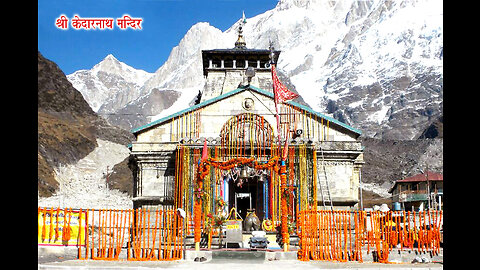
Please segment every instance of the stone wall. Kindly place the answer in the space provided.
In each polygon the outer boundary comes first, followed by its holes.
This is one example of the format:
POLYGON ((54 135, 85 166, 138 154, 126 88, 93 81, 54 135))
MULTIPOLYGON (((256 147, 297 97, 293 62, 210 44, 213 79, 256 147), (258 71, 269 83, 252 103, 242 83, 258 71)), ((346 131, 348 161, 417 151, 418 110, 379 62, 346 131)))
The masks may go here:
POLYGON ((325 173, 329 185, 330 195, 334 205, 337 204, 353 204, 358 202, 359 171, 357 166, 355 166, 353 161, 324 161, 325 168, 323 165, 321 158, 317 158, 317 180, 317 199, 320 203, 322 200, 321 189, 319 181, 325 179, 325 173))
MULTIPOLYGON (((226 93, 233 90, 238 88, 241 85, 248 85, 248 81, 245 75, 246 69, 225 69, 221 70, 210 70, 202 94, 202 102, 226 93)), ((265 72, 257 71, 254 77, 252 77, 250 84, 254 86, 258 87, 262 89, 272 89, 271 74, 269 69, 265 72)))

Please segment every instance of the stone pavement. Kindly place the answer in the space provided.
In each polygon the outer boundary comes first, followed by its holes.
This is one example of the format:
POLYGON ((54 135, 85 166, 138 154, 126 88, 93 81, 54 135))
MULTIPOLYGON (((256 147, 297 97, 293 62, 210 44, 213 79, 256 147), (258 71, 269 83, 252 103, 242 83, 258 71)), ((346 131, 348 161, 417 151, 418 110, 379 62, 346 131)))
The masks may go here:
POLYGON ((414 264, 410 263, 394 264, 368 263, 346 262, 315 262, 317 261, 304 262, 296 260, 276 260, 272 261, 258 260, 249 260, 216 259, 203 262, 183 261, 167 261, 163 262, 147 261, 107 261, 85 260, 69 260, 61 262, 51 262, 38 265, 38 269, 106 269, 177 269, 234 270, 244 270, 249 269, 264 270, 283 269, 287 270, 314 269, 347 269, 351 270, 358 269, 365 270, 390 269, 405 270, 403 269, 422 270, 432 269, 437 270, 443 269, 443 265, 438 263, 418 263, 414 264))
MULTIPOLYGON (((438 270, 443 269, 443 262, 425 263, 411 263, 412 256, 425 257, 425 254, 412 254, 402 257, 393 255, 390 260, 397 262, 386 264, 367 261, 362 263, 354 262, 333 262, 315 261, 303 262, 296 259, 296 252, 237 251, 233 252, 223 250, 201 251, 198 253, 192 250, 187 250, 186 260, 172 261, 126 261, 76 260, 75 248, 63 253, 47 252, 44 250, 39 250, 39 254, 38 269, 131 269, 189 269, 222 270, 240 270, 252 269, 259 270, 266 269, 270 270, 277 269, 289 270, 302 269, 347 269, 351 270, 356 269, 366 270, 389 269, 393 268, 398 270, 402 269, 423 270, 431 269, 438 270), (194 262, 193 259, 198 256, 207 258, 205 262, 194 262)), ((436 262, 435 257, 430 259, 436 262)))

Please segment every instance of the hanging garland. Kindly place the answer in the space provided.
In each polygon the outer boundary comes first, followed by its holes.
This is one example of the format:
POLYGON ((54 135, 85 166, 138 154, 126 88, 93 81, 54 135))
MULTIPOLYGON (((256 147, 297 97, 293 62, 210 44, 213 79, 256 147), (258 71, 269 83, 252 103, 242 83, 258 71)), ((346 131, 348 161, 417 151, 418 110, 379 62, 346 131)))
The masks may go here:
POLYGON ((205 177, 210 171, 210 166, 223 170, 229 170, 240 165, 246 165, 253 164, 252 168, 259 170, 271 168, 277 173, 279 169, 277 162, 280 158, 277 156, 273 156, 268 162, 264 163, 260 163, 254 160, 254 158, 247 158, 239 157, 231 159, 227 161, 221 161, 216 158, 209 158, 203 162, 199 164, 197 172, 198 181, 202 181, 205 177))
MULTIPOLYGON (((281 233, 284 245, 284 249, 286 252, 286 246, 287 248, 289 244, 288 225, 287 203, 287 197, 285 196, 281 196, 281 202, 280 200, 281 208, 281 233)), ((287 186, 286 179, 286 168, 285 161, 283 160, 281 161, 280 174, 280 183, 283 193, 286 189, 287 191, 286 184, 287 186)))
MULTIPOLYGON (((211 157, 202 162, 200 162, 197 168, 197 173, 196 178, 197 180, 194 193, 195 193, 194 211, 194 238, 196 243, 200 242, 201 236, 201 225, 202 205, 202 201, 208 194, 204 191, 203 182, 205 178, 210 171, 210 167, 218 168, 224 170, 228 170, 233 168, 239 165, 245 165, 252 164, 252 167, 258 170, 263 169, 271 168, 278 173, 279 168, 278 164, 279 157, 274 155, 268 162, 260 164, 252 158, 247 158, 239 157, 223 162, 216 158, 211 157)), ((284 166, 282 170, 285 170, 284 166)))

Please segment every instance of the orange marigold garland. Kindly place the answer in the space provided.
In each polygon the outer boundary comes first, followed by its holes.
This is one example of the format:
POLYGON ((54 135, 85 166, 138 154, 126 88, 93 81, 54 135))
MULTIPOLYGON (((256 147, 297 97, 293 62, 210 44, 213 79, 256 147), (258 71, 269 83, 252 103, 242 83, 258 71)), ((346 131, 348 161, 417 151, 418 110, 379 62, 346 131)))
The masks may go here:
POLYGON ((203 181, 205 177, 210 171, 210 167, 204 162, 200 162, 197 169, 197 184, 194 193, 195 193, 194 208, 194 241, 199 244, 201 237, 201 226, 202 204, 202 200, 204 196, 203 185, 203 181))
POLYGON ((194 225, 195 223, 194 230, 194 241, 196 242, 200 242, 201 236, 201 230, 200 226, 201 220, 201 200, 195 200, 194 205, 194 225))
POLYGON ((46 211, 47 211, 45 207, 42 212, 43 219, 42 222, 43 220, 42 232, 41 236, 42 242, 45 240, 46 232, 46 211))
MULTIPOLYGON (((283 240, 284 246, 285 244, 284 250, 288 247, 289 243, 288 224, 287 207, 287 199, 284 192, 281 197, 281 232, 283 240)), ((283 160, 280 168, 280 172, 281 186, 284 191, 287 188, 286 185, 286 168, 285 161, 283 160)))
POLYGON ((68 212, 67 209, 68 208, 65 208, 64 213, 64 226, 62 230, 62 240, 64 241, 68 241, 70 240, 71 232, 72 228, 71 230, 70 224, 72 212, 71 209, 68 212), (68 222, 67 224, 66 217, 67 211, 69 215, 68 222))
MULTIPOLYGON (((206 195, 203 189, 203 181, 208 173, 210 172, 210 166, 224 170, 228 170, 240 165, 246 165, 250 163, 252 164, 252 167, 258 170, 270 168, 273 168, 274 171, 278 172, 279 168, 277 162, 280 158, 277 156, 273 156, 268 162, 260 164, 256 161, 255 161, 253 157, 249 158, 237 157, 223 162, 216 158, 211 157, 199 163, 197 169, 197 173, 196 177, 197 181, 197 184, 195 188, 194 217, 194 242, 200 242, 201 234, 201 226, 202 204, 202 200, 206 195)), ((286 208, 286 201, 281 206, 286 208)), ((287 231, 287 235, 289 234, 286 228, 284 231, 287 231)), ((285 214, 285 220, 287 218, 285 214)), ((284 226, 286 227, 286 221, 284 226)))
POLYGON ((57 208, 56 213, 56 220, 55 235, 55 241, 57 241, 59 236, 59 226, 58 228, 59 222, 59 216, 60 208, 57 208))

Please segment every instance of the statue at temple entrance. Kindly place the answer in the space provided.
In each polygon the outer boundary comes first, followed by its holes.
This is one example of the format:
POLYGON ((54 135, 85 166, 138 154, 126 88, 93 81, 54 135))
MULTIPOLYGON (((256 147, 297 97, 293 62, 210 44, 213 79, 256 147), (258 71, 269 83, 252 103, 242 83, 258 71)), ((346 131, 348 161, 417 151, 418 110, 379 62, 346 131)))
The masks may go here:
POLYGON ((244 221, 244 225, 245 231, 249 232, 252 231, 256 231, 260 230, 261 224, 260 220, 259 219, 255 213, 255 209, 248 209, 247 211, 247 215, 244 221))

